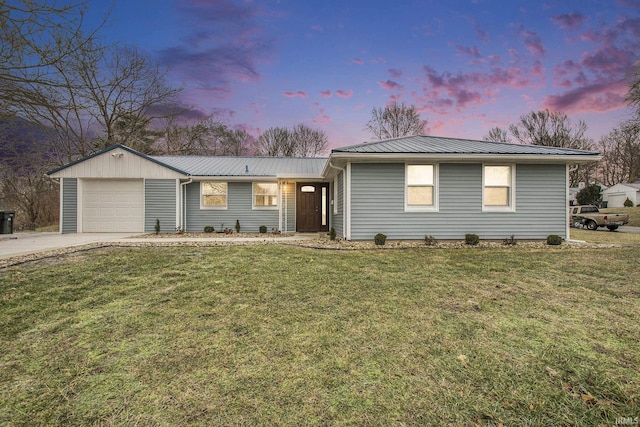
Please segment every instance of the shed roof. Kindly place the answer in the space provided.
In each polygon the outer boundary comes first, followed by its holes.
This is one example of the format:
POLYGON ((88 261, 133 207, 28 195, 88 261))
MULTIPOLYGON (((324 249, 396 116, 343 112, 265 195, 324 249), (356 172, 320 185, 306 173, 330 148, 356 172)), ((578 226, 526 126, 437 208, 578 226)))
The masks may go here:
POLYGON ((154 160, 173 168, 185 171, 192 176, 260 177, 321 177, 323 168, 327 162, 327 158, 255 157, 206 156, 149 156, 154 160))
POLYGON ((394 154, 450 154, 467 155, 471 154, 520 155, 541 155, 562 156, 573 155, 580 156, 589 155, 596 156, 600 153, 582 150, 531 145, 516 144, 434 136, 416 135, 366 143, 333 149, 331 153, 394 154))

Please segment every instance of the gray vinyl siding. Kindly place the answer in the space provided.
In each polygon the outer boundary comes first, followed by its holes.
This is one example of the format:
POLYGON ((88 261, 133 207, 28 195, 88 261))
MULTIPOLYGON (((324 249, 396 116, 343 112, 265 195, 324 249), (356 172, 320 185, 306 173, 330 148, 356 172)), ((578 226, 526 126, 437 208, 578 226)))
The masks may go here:
POLYGON ((462 239, 466 233, 475 233, 482 239, 502 239, 513 234, 516 239, 543 239, 551 233, 566 237, 566 165, 555 165, 516 164, 515 196, 516 212, 482 212, 482 164, 439 164, 439 212, 404 212, 405 164, 353 164, 351 176, 351 238, 355 240, 370 240, 378 232, 386 234, 389 239, 422 239, 426 235, 431 235, 438 239, 462 239))
POLYGON ((62 204, 61 233, 77 233, 77 228, 78 201, 77 194, 77 178, 62 178, 62 204))
POLYGON ((155 232, 156 219, 160 220, 160 233, 174 233, 176 230, 176 191, 177 181, 174 179, 147 179, 145 182, 145 214, 144 231, 148 233, 155 232))
POLYGON ((194 182, 186 186, 186 232, 202 232, 205 226, 213 226, 217 232, 222 228, 230 228, 235 230, 235 222, 239 220, 242 232, 257 233, 261 225, 265 225, 270 232, 272 228, 278 229, 279 225, 279 213, 277 209, 271 210, 252 209, 252 182, 227 182, 227 209, 200 209, 200 182, 194 182))
MULTIPOLYGON (((338 175, 337 186, 337 200, 334 200, 334 203, 337 204, 337 212, 338 213, 334 214, 333 205, 331 208, 332 219, 331 226, 335 229, 337 237, 338 236, 344 237, 344 228, 343 224, 344 216, 344 172, 340 172, 338 175)), ((331 195, 335 194, 334 193, 332 188, 331 195)), ((332 183, 333 186, 333 180, 332 183)))

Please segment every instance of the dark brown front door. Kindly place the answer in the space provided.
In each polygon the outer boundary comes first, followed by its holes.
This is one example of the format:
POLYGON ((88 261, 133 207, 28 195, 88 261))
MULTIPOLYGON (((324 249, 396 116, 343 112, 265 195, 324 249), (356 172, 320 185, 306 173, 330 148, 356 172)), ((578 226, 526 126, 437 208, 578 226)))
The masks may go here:
POLYGON ((327 205, 328 185, 321 183, 297 183, 296 206, 296 228, 298 232, 315 232, 328 230, 328 219, 327 215, 328 211, 327 205))

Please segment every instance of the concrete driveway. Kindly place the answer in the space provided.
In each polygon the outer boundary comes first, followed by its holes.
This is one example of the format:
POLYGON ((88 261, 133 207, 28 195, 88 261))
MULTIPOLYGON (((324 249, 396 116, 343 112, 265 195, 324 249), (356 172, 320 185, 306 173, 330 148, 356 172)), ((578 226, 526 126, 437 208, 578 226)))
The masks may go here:
POLYGON ((89 233, 61 234, 57 232, 36 232, 34 233, 20 233, 0 235, 0 259, 31 254, 45 251, 84 245, 93 243, 110 242, 118 241, 123 239, 141 233, 89 233))

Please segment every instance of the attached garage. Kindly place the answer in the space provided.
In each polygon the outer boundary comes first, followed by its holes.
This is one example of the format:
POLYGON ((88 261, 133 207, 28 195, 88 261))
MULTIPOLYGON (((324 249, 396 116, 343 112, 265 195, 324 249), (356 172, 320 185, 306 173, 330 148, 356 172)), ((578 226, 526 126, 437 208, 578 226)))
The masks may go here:
POLYGON ((115 145, 53 170, 48 173, 50 177, 59 181, 61 194, 60 201, 60 233, 103 233, 107 232, 132 233, 153 232, 158 222, 161 232, 174 232, 181 223, 180 201, 183 182, 187 182, 190 178, 187 173, 121 145, 115 145))
POLYGON ((85 179, 81 181, 82 193, 82 232, 142 232, 144 224, 144 183, 142 179, 115 179, 109 180, 85 179))

